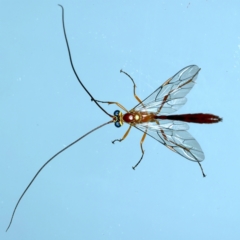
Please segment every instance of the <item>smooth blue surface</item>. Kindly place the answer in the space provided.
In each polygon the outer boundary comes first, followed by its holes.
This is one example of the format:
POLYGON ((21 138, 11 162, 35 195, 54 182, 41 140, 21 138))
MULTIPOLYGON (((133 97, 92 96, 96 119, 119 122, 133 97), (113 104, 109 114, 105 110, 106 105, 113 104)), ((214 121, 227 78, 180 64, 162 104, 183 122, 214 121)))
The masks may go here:
MULTIPOLYGON (((239 138, 240 40, 240 1, 145 1, 120 1, 1 1, 0 16, 0 32, 1 36, 0 53, 0 163, 0 239, 36 240, 41 239, 130 239, 175 239, 240 239, 240 200, 239 187, 240 181, 239 138), (83 82, 96 99, 119 102, 129 110, 137 104, 132 93, 132 82, 118 70, 124 69, 136 80, 138 96, 143 99, 179 70, 188 65, 195 64, 202 68, 197 79, 197 83, 188 95, 188 102, 177 113, 191 113, 196 112, 213 113, 224 118, 222 123, 211 125, 190 125, 190 132, 200 144, 206 157, 202 164, 207 177, 203 178, 198 165, 175 154, 151 138, 146 138, 144 143, 145 155, 142 162, 134 172, 131 167, 138 161, 141 154, 139 144, 142 134, 134 128, 122 143, 111 144, 112 140, 122 137, 127 129, 126 124, 118 130, 113 124, 105 127, 90 135, 55 159, 42 171, 21 202, 9 231, 5 233, 14 207, 19 197, 36 172, 53 154, 91 129, 110 120, 89 98, 77 81, 70 66, 62 28, 61 13, 58 3, 65 7, 65 22, 73 59, 77 71, 83 82)), ((102 105, 111 115, 117 107, 102 105)))

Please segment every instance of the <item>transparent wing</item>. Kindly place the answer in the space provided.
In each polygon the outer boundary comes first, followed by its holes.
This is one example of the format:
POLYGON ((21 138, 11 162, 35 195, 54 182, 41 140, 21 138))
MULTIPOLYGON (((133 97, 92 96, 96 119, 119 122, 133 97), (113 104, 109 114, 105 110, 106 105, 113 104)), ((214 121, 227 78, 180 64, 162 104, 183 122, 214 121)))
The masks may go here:
POLYGON ((133 108, 132 110, 144 112, 145 111, 157 113, 161 112, 161 114, 169 114, 174 112, 178 110, 181 106, 185 104, 187 100, 185 97, 192 88, 193 87, 199 71, 201 71, 199 67, 195 65, 191 65, 186 67, 185 67, 164 83, 150 95, 140 103, 133 108))
POLYGON ((171 150, 192 161, 199 162, 203 161, 205 157, 203 152, 200 146, 196 140, 186 131, 188 128, 188 124, 179 121, 165 120, 161 120, 160 124, 152 123, 145 123, 134 126, 141 131, 145 132, 147 129, 147 134, 171 150))

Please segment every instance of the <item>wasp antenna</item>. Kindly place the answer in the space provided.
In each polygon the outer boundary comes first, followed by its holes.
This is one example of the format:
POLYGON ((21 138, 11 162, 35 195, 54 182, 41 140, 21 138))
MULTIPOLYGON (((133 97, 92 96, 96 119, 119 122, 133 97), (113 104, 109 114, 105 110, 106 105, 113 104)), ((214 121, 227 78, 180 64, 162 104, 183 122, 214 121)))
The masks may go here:
POLYGON ((39 169, 30 182, 23 192, 19 199, 18 200, 13 211, 9 224, 6 230, 6 232, 7 232, 11 225, 17 208, 21 200, 25 194, 36 178, 46 165, 50 162, 56 157, 63 152, 75 144, 88 135, 93 132, 104 126, 113 122, 113 120, 110 121, 105 123, 93 129, 82 136, 65 147, 59 151, 43 164, 41 168, 39 169))
POLYGON ((64 17, 64 9, 62 5, 58 4, 61 7, 62 11, 62 23, 64 34, 65 40, 67 47, 70 63, 73 71, 77 79, 80 84, 90 97, 92 102, 93 100, 97 106, 106 114, 112 118, 113 116, 106 111, 106 110, 102 108, 91 94, 84 85, 80 79, 76 71, 73 63, 70 49, 68 41, 66 32, 65 28, 64 17))

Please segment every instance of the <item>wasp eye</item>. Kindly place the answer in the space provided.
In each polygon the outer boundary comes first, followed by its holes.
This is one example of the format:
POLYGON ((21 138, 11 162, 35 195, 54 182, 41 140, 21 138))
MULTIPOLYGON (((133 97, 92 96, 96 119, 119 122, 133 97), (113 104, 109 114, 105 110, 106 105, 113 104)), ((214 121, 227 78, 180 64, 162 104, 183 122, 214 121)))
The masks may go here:
POLYGON ((116 121, 118 122, 115 122, 115 126, 118 128, 122 126, 121 125, 120 122, 116 121))
POLYGON ((119 110, 115 110, 114 113, 115 116, 119 116, 120 111, 119 110))

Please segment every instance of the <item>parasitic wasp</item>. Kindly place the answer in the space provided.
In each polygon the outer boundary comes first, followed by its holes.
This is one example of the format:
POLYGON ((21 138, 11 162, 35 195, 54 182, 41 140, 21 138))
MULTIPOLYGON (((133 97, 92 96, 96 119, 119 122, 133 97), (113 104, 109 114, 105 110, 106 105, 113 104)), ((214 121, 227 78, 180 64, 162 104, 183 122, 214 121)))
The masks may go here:
POLYGON ((140 141, 141 155, 140 160, 131 168, 135 169, 143 159, 144 154, 143 143, 147 135, 151 137, 165 146, 169 149, 194 162, 198 163, 204 178, 206 176, 200 162, 204 160, 204 154, 198 142, 187 132, 188 128, 187 122, 192 123, 208 124, 222 121, 222 118, 212 114, 197 113, 193 114, 169 115, 176 111, 187 102, 185 97, 193 87, 197 78, 200 68, 195 65, 191 65, 184 68, 166 81, 151 94, 142 101, 140 99, 136 94, 136 85, 132 77, 127 73, 121 70, 120 72, 129 77, 133 84, 133 92, 134 96, 139 103, 129 111, 118 102, 97 101, 86 88, 81 81, 74 67, 65 28, 64 19, 64 8, 60 5, 62 12, 62 25, 70 62, 73 71, 77 79, 91 99, 99 108, 111 118, 111 120, 93 129, 71 143, 62 149, 54 155, 39 169, 21 195, 16 204, 14 209, 8 226, 6 230, 7 231, 11 225, 17 208, 21 200, 38 175, 48 163, 64 151, 88 135, 100 128, 108 124, 113 123, 118 128, 122 126, 125 122, 129 125, 128 129, 121 139, 115 139, 112 143, 118 141, 120 142, 127 137, 132 127, 133 127, 143 132, 143 135, 140 141), (115 104, 126 113, 116 110, 113 115, 109 114, 99 103, 115 104))

